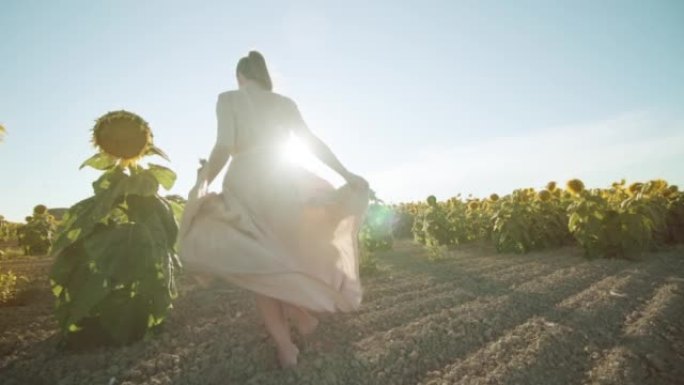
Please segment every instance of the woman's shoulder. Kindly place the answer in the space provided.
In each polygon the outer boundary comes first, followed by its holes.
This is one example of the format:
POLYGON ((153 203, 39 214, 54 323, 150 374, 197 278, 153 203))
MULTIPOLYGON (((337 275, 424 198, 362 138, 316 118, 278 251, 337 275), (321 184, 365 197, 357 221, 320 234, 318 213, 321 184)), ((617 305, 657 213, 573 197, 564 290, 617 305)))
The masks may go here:
POLYGON ((287 107, 292 107, 296 106, 294 100, 289 97, 285 95, 274 92, 270 92, 276 100, 277 99, 280 104, 287 107))
POLYGON ((231 100, 235 98, 240 94, 240 90, 227 90, 229 91, 225 91, 218 94, 218 100, 221 101, 227 101, 231 100))
MULTIPOLYGON (((224 99, 229 100, 227 99, 246 97, 247 95, 247 90, 235 89, 233 90, 229 90, 219 93, 218 96, 219 99, 224 99)), ((293 100, 287 96, 276 92, 270 91, 262 91, 263 93, 268 95, 273 98, 289 103, 293 103, 293 100)))
POLYGON ((217 108, 221 108, 234 110, 244 105, 246 101, 246 96, 241 90, 237 89, 238 90, 230 90, 222 92, 218 94, 217 103, 217 108))
MULTIPOLYGON (((232 104, 238 106, 240 106, 247 102, 249 96, 245 90, 235 89, 237 90, 230 90, 222 92, 218 95, 218 104, 232 104)), ((267 100, 270 99, 269 105, 274 106, 279 106, 277 108, 289 111, 297 108, 295 101, 286 95, 270 91, 266 91, 264 94, 267 100)))

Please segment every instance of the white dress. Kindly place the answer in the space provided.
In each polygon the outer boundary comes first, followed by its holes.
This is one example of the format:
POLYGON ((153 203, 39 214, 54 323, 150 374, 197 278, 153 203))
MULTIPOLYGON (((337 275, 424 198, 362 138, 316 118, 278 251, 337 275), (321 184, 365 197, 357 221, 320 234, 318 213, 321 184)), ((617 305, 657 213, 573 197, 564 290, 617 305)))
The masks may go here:
POLYGON ((366 215, 370 190, 346 184, 337 189, 326 180, 283 158, 282 146, 288 138, 293 127, 304 123, 294 101, 281 95, 253 87, 244 89, 220 94, 217 102, 218 142, 228 145, 232 155, 220 194, 207 192, 207 166, 198 171, 198 179, 189 196, 180 226, 179 255, 186 270, 212 274, 255 292, 318 312, 352 311, 360 307, 362 290, 359 274, 359 260, 358 231, 366 215))

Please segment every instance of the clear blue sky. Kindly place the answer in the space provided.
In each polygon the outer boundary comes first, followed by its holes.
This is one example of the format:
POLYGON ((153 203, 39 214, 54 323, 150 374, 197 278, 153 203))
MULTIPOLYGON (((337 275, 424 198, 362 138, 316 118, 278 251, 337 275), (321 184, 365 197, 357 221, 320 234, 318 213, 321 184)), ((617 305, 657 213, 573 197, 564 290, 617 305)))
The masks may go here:
POLYGON ((594 188, 624 177, 629 180, 661 178, 684 185, 684 22, 684 1, 453 1, 218 1, 33 1, 7 0, 0 2, 0 122, 9 130, 0 148, 0 214, 15 221, 24 218, 38 202, 53 207, 66 207, 90 195, 97 172, 77 167, 94 152, 88 140, 94 119, 110 110, 127 109, 143 116, 152 126, 156 144, 169 154, 179 178, 173 193, 186 195, 194 180, 198 157, 207 157, 215 138, 215 101, 218 93, 235 87, 234 63, 250 49, 262 50, 273 73, 275 90, 295 98, 312 130, 327 142, 349 169, 367 178, 379 195, 389 201, 421 200, 433 193, 441 200, 459 193, 481 196, 494 192, 505 194, 518 187, 541 187, 549 180, 563 181, 578 176, 594 188))

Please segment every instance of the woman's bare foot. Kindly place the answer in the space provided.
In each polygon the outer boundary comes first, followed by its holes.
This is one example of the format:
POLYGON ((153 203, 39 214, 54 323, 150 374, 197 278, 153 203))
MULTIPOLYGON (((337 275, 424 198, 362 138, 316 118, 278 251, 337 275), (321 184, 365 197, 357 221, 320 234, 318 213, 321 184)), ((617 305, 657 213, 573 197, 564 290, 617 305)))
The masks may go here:
POLYGON ((293 320, 298 331, 302 336, 310 335, 315 331, 319 323, 318 319, 312 315, 307 310, 295 305, 288 304, 285 308, 288 316, 293 320))
POLYGON ((276 344, 278 352, 278 358, 281 368, 287 368, 292 367, 297 365, 297 358, 299 351, 296 345, 292 344, 290 333, 290 328, 287 322, 285 311, 286 305, 273 298, 257 294, 256 297, 256 302, 264 320, 266 328, 273 340, 276 344))
POLYGON ((294 344, 290 344, 282 348, 279 345, 278 350, 278 358, 281 368, 289 368, 293 367, 297 365, 297 361, 299 350, 294 344))
POLYGON ((296 324, 298 332, 303 336, 309 335, 313 333, 316 329, 319 323, 319 320, 306 311, 303 311, 303 316, 299 317, 296 324))

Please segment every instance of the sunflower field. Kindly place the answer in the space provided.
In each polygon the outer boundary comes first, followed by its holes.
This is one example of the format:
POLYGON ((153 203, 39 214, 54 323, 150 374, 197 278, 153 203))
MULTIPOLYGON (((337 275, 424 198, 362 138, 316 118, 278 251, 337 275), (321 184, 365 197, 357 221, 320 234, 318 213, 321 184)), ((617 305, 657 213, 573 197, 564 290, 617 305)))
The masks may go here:
POLYGON ((0 215, 0 243, 6 244, 11 243, 17 243, 18 239, 17 229, 22 225, 8 221, 4 217, 0 215))
POLYGON ((643 183, 638 182, 627 185, 624 180, 603 189, 586 189, 582 180, 574 179, 567 182, 565 190, 552 181, 539 191, 532 188, 518 189, 503 197, 495 194, 483 199, 470 197, 464 199, 459 195, 440 202, 432 195, 423 202, 414 202, 392 205, 395 222, 393 232, 396 237, 412 237, 415 242, 425 246, 434 259, 458 245, 478 241, 491 242, 499 252, 521 253, 573 244, 580 245, 587 257, 609 257, 630 258, 674 244, 684 242, 684 195, 677 187, 659 179, 643 183))
POLYGON ((18 243, 24 250, 24 255, 43 255, 48 253, 53 241, 57 227, 57 222, 53 216, 49 213, 45 205, 40 204, 34 207, 33 215, 25 217, 26 223, 19 226, 15 229, 18 243))

